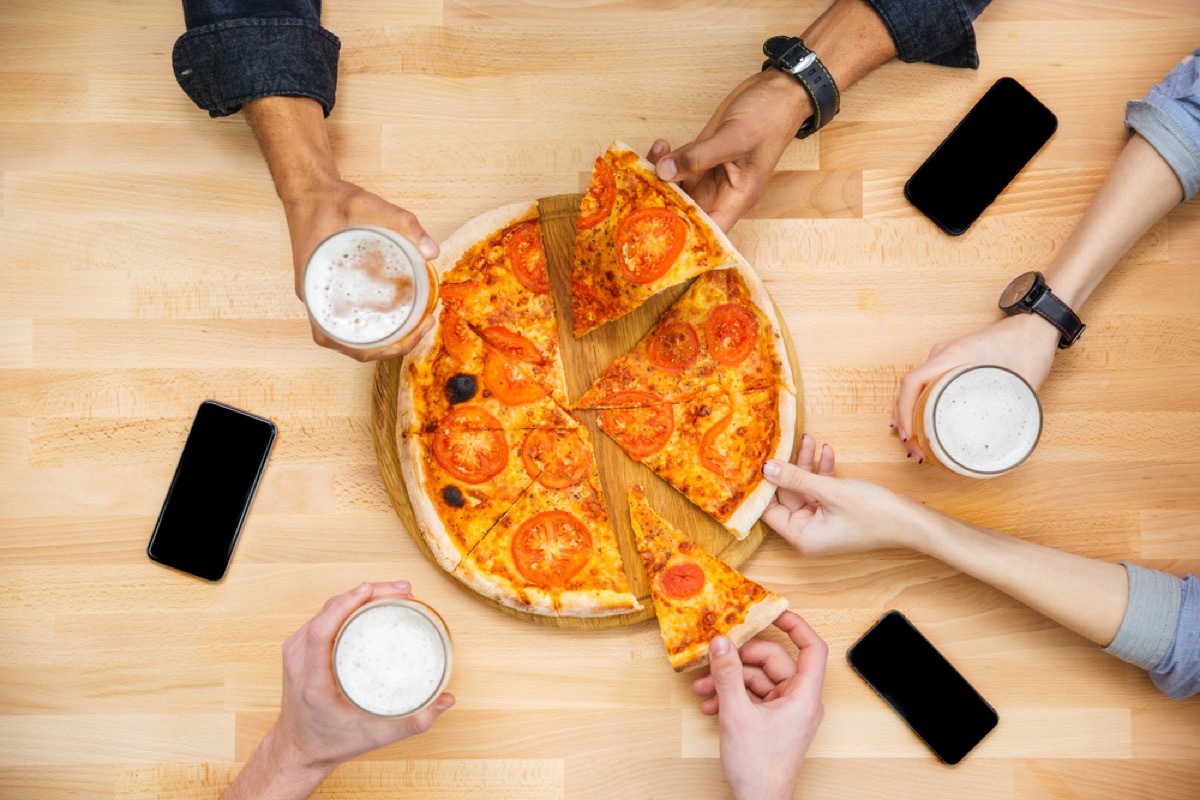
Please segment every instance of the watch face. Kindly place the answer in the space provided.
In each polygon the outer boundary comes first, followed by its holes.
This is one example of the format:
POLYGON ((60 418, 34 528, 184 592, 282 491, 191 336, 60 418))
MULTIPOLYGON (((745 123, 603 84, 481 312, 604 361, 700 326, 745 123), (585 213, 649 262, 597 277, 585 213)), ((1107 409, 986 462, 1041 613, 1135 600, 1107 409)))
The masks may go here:
POLYGON ((998 305, 1003 309, 1011 308, 1015 306, 1029 294, 1030 290, 1034 287, 1037 276, 1037 272, 1027 272, 1014 279, 1003 292, 998 305))

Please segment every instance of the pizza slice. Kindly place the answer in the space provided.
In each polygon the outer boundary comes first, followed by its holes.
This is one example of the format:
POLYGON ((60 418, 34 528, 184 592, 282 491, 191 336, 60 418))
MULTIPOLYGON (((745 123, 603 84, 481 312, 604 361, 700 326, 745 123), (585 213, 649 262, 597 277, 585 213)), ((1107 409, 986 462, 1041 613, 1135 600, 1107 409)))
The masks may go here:
POLYGON ((630 516, 638 550, 646 572, 661 633, 672 667, 678 672, 707 665, 709 642, 717 635, 727 636, 737 648, 771 624, 788 608, 788 601, 755 583, 704 550, 654 512, 647 503, 642 487, 635 485, 628 490, 630 516))
POLYGON ((630 590, 623 568, 616 536, 609 521, 597 469, 584 427, 568 429, 541 429, 529 432, 522 446, 522 457, 528 467, 538 471, 538 477, 489 533, 460 563, 454 575, 477 593, 519 610, 549 616, 598 617, 629 613, 642 608, 630 590))
POLYGON ((521 455, 524 439, 521 432, 506 432, 495 427, 497 421, 476 405, 459 407, 435 432, 399 437, 400 459, 405 483, 423 537, 438 563, 448 571, 452 571, 516 502, 535 480, 526 469, 521 455))
POLYGON ((571 284, 574 335, 578 337, 637 308, 651 296, 668 287, 723 265, 749 265, 702 209, 675 184, 658 179, 651 164, 621 142, 614 142, 594 164, 593 176, 578 216, 571 284))
POLYGON ((437 325, 404 361, 396 430, 401 434, 432 432, 443 418, 465 403, 480 407, 495 419, 500 429, 519 429, 553 425, 571 425, 573 421, 545 387, 545 383, 536 379, 530 365, 516 359, 485 341, 453 310, 442 308, 437 325))
POLYGON ((736 269, 718 269, 701 275, 630 353, 614 361, 576 405, 580 408, 613 408, 629 401, 621 396, 628 391, 648 391, 670 402, 680 402, 716 385, 736 394, 779 386, 792 389, 790 369, 783 357, 782 335, 766 292, 758 299, 769 305, 770 315, 756 302, 745 279, 736 269))
POLYGON ((598 417, 599 426, 634 459, 644 463, 696 505, 727 527, 739 539, 745 538, 770 501, 775 489, 761 477, 761 465, 769 459, 790 457, 795 427, 795 397, 790 392, 775 388, 737 394, 715 386, 681 403, 668 403, 648 392, 625 392, 626 403, 639 399, 645 404, 603 410, 598 417))

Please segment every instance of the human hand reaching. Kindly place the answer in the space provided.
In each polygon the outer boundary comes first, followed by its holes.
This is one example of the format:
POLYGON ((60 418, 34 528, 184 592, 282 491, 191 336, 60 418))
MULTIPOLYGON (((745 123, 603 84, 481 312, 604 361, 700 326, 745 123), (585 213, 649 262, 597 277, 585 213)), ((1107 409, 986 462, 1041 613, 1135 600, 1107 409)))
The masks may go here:
POLYGON ((702 713, 719 715, 721 763, 727 780, 738 800, 775 800, 791 797, 804 757, 825 714, 821 698, 828 653, 827 645, 800 616, 788 610, 774 622, 800 650, 794 659, 783 645, 758 639, 751 639, 738 651, 727 637, 715 637, 710 644, 710 673, 692 684, 693 693, 705 698, 700 705, 702 713))
MULTIPOLYGON (((296 294, 303 301, 303 279, 306 264, 313 251, 328 237, 349 227, 366 225, 382 227, 393 231, 413 242, 426 260, 436 258, 440 251, 438 245, 424 230, 415 215, 354 184, 338 179, 330 179, 294 198, 289 198, 284 202, 292 248, 296 294)), ((312 327, 313 340, 319 345, 342 353, 360 361, 372 361, 390 358, 408 353, 434 324, 431 317, 406 337, 385 347, 367 351, 346 347, 332 340, 314 323, 312 327)))
POLYGON ((986 364, 1006 367, 1024 378, 1035 391, 1039 389, 1050 371, 1060 338, 1058 330, 1039 316, 1032 314, 1019 314, 1004 318, 980 330, 952 341, 938 344, 933 347, 926 362, 909 373, 901 381, 893 407, 892 424, 910 456, 922 462, 926 456, 915 440, 915 411, 918 399, 925 387, 950 370, 970 364, 986 364))
POLYGON ((916 519, 925 509, 883 488, 865 481, 834 477, 835 453, 829 444, 822 445, 818 456, 815 438, 805 433, 795 464, 772 460, 763 465, 763 476, 777 487, 776 494, 762 516, 763 521, 804 556, 811 557, 897 546, 912 546, 907 536, 917 528, 916 519))
POLYGON ((727 231, 759 200, 784 151, 801 125, 812 113, 811 98, 792 76, 774 69, 768 69, 743 81, 722 101, 707 124, 695 140, 674 150, 662 138, 655 142, 648 155, 660 178, 679 182, 722 230, 727 231))

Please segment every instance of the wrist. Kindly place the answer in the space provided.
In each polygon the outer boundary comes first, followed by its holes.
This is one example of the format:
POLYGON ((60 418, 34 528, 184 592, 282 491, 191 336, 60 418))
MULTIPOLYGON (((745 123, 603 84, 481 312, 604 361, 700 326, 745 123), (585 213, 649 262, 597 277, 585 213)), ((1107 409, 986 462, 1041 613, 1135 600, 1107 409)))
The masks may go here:
POLYGON ((285 97, 263 97, 247 102, 243 107, 243 114, 254 133, 267 162, 277 194, 286 207, 310 202, 313 196, 340 179, 329 141, 321 105, 307 98, 285 97))
POLYGON ((293 782, 310 786, 313 790, 338 764, 320 760, 307 755, 296 743, 281 730, 278 721, 264 738, 261 747, 276 773, 282 776, 291 776, 293 782))
POLYGON ((788 119, 788 126, 791 131, 789 139, 814 112, 811 96, 795 77, 775 68, 768 68, 759 73, 758 77, 762 84, 778 95, 788 119))

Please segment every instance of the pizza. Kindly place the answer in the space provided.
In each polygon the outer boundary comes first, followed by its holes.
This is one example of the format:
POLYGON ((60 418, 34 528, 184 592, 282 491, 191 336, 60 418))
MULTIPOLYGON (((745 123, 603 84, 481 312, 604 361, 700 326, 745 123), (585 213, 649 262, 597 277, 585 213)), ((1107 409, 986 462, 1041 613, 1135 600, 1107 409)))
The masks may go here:
POLYGON ((733 268, 710 271, 700 276, 631 352, 614 362, 582 397, 577 408, 600 408, 599 427, 635 459, 646 464, 689 499, 728 528, 737 538, 744 538, 770 502, 775 489, 761 477, 760 465, 771 458, 789 459, 794 440, 796 398, 790 368, 782 347, 782 331, 769 297, 752 271, 733 268))
POLYGON ((442 257, 434 263, 440 277, 436 324, 402 363, 396 432, 403 475, 421 535, 439 566, 479 593, 518 610, 547 615, 604 616, 638 611, 642 606, 631 592, 607 511, 588 433, 565 409, 565 382, 535 203, 507 206, 471 221, 445 243, 442 257))
POLYGON ((651 164, 621 142, 615 142, 595 162, 591 181, 577 220, 574 263, 570 283, 575 338, 628 313, 660 291, 720 266, 749 266, 702 209, 675 184, 658 179, 651 164))
POLYGON ((628 491, 629 511, 638 551, 647 576, 660 630, 672 668, 679 672, 707 665, 709 642, 717 635, 727 636, 737 648, 771 624, 788 606, 787 600, 769 591, 711 555, 655 513, 648 504, 641 486, 631 486, 628 491))

